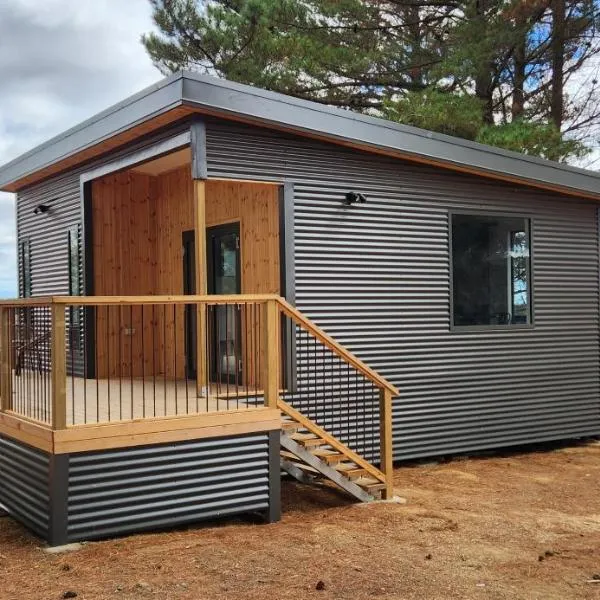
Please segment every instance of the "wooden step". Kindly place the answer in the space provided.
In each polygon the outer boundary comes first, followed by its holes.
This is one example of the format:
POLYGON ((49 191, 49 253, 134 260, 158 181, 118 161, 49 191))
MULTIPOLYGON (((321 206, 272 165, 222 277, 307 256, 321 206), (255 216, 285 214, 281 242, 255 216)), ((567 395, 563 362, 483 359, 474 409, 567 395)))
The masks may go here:
POLYGON ((354 481, 354 483, 372 495, 378 492, 380 492, 386 488, 386 484, 375 479, 370 477, 360 477, 354 481))
POLYGON ((315 447, 320 446, 327 445, 326 441, 311 433, 293 433, 290 437, 295 441, 305 447, 315 447))
POLYGON ((289 433, 293 433, 296 432, 301 429, 301 425, 294 421, 282 421, 282 430, 283 430, 289 433))
POLYGON ((314 456, 324 461, 329 465, 336 464, 346 459, 346 458, 343 454, 330 450, 319 448, 313 448, 315 449, 310 449, 310 453, 314 456))
POLYGON ((369 474, 367 470, 359 467, 353 463, 340 463, 335 466, 336 470, 343 474, 347 477, 354 480, 369 474))

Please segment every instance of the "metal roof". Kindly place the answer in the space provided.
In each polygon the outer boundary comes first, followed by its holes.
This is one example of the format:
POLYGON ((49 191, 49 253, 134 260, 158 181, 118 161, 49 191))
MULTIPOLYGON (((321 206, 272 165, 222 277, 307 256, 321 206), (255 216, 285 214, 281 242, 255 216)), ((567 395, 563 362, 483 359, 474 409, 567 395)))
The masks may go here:
POLYGON ((12 191, 19 188, 19 181, 53 165, 60 166, 61 161, 69 159, 68 169, 75 165, 78 154, 138 125, 149 122, 177 107, 186 107, 192 112, 204 113, 279 129, 369 151, 387 154, 452 169, 592 198, 600 199, 600 173, 590 171, 388 121, 220 79, 184 71, 171 76, 102 112, 0 167, 0 189, 12 191))

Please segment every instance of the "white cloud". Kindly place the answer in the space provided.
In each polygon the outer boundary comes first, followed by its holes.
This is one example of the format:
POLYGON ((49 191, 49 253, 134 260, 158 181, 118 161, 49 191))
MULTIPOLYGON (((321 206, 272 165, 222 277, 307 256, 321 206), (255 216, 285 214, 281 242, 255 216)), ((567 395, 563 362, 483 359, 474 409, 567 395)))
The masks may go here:
MULTIPOLYGON (((0 164, 7 162, 27 150, 160 79, 161 75, 153 66, 140 42, 141 34, 152 29, 150 3, 146 0, 95 0, 91 3, 75 0, 0 0, 0 164)), ((16 295, 16 272, 13 195, 0 193, 0 297, 16 295)))

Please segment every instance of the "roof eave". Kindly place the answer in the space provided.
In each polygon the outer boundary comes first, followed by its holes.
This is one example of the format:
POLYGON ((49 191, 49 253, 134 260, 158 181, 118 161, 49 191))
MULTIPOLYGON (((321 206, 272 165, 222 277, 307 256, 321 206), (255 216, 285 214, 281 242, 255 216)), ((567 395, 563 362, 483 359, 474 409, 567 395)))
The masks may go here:
POLYGON ((84 151, 140 124, 148 121, 182 104, 183 73, 176 73, 126 99, 25 153, 0 168, 0 190, 12 192, 19 190, 18 182, 50 166, 84 151))
POLYGON ((187 72, 179 72, 127 99, 41 145, 0 168, 0 190, 15 191, 42 177, 43 172, 65 160, 64 171, 76 163, 77 154, 83 163, 88 150, 120 135, 137 126, 147 123, 179 106, 189 107, 195 111, 320 139, 364 150, 434 165, 443 168, 480 175, 572 195, 600 200, 600 174, 540 159, 335 108, 244 85, 187 72))

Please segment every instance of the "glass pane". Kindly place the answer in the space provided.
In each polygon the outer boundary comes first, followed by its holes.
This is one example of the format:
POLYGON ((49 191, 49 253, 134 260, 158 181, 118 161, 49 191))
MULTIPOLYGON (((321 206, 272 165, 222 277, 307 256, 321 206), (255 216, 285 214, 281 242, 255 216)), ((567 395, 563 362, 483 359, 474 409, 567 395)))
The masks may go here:
POLYGON ((217 248, 216 257, 216 263, 215 292, 218 294, 236 294, 238 289, 237 282, 237 270, 238 236, 234 233, 224 235, 216 239, 217 248))
POLYGON ((530 323, 530 261, 529 220, 521 218, 466 215, 452 215, 452 271, 453 279, 454 325, 505 325, 530 323))

